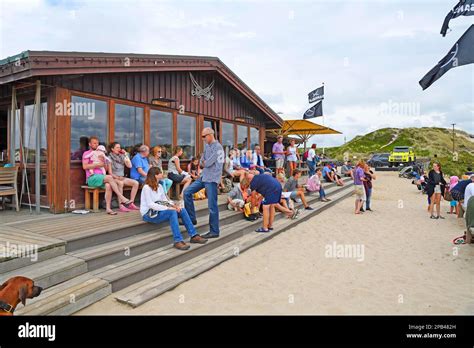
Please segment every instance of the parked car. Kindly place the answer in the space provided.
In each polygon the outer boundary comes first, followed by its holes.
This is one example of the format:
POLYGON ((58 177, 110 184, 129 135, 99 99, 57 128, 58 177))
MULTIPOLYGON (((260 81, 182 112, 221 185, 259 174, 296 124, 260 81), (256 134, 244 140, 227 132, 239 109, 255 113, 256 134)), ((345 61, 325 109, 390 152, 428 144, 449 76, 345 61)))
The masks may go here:
POLYGON ((372 167, 384 167, 389 165, 389 158, 390 154, 388 153, 376 153, 368 160, 368 164, 372 167))

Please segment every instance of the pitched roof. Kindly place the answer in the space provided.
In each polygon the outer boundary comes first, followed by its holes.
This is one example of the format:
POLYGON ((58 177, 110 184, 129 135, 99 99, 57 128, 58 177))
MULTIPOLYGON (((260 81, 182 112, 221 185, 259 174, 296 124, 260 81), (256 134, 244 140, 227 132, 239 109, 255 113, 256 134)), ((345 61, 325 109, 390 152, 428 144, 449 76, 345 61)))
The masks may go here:
POLYGON ((174 71, 216 71, 263 112, 279 125, 283 125, 283 120, 251 89, 217 57, 199 56, 169 55, 122 53, 82 52, 38 51, 25 51, 17 55, 0 60, 0 85, 5 84, 32 77, 39 76, 108 73, 139 72, 174 71))

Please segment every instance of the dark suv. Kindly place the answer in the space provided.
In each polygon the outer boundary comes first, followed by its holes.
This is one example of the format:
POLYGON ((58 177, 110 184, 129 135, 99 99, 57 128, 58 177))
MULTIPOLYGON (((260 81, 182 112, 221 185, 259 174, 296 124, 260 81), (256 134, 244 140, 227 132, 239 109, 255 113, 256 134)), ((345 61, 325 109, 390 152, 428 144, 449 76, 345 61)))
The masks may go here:
POLYGON ((372 167, 376 167, 374 168, 380 167, 384 167, 389 166, 389 153, 377 153, 379 154, 375 154, 368 160, 368 164, 372 167))

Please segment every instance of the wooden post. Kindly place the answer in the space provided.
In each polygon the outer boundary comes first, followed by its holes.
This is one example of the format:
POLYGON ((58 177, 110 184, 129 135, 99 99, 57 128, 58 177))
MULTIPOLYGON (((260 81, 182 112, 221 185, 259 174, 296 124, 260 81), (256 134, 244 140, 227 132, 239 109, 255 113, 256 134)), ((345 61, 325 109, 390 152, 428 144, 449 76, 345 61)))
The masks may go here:
POLYGON ((41 80, 36 80, 35 107, 36 133, 35 163, 35 196, 36 214, 40 214, 40 199, 41 175, 40 171, 41 149, 41 80))
POLYGON ((10 121, 11 128, 10 133, 11 131, 10 142, 10 163, 14 166, 16 161, 15 160, 15 155, 16 125, 16 109, 17 105, 16 96, 16 88, 14 85, 12 88, 12 92, 11 113, 11 123, 10 121))

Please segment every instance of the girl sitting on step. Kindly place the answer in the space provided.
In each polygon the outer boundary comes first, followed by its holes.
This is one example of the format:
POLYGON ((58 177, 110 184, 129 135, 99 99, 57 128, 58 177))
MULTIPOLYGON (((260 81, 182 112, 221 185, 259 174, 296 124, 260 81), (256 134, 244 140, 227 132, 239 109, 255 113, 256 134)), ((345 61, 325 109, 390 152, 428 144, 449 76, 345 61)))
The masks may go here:
POLYGON ((166 195, 162 186, 159 181, 163 179, 163 175, 161 171, 158 167, 153 167, 149 169, 142 191, 141 196, 140 212, 144 221, 157 224, 165 221, 169 221, 173 236, 174 243, 174 247, 179 250, 187 250, 191 247, 185 243, 180 230, 178 218, 180 217, 190 238, 190 243, 205 244, 207 240, 199 235, 193 225, 185 208, 182 208, 174 204, 166 195))

